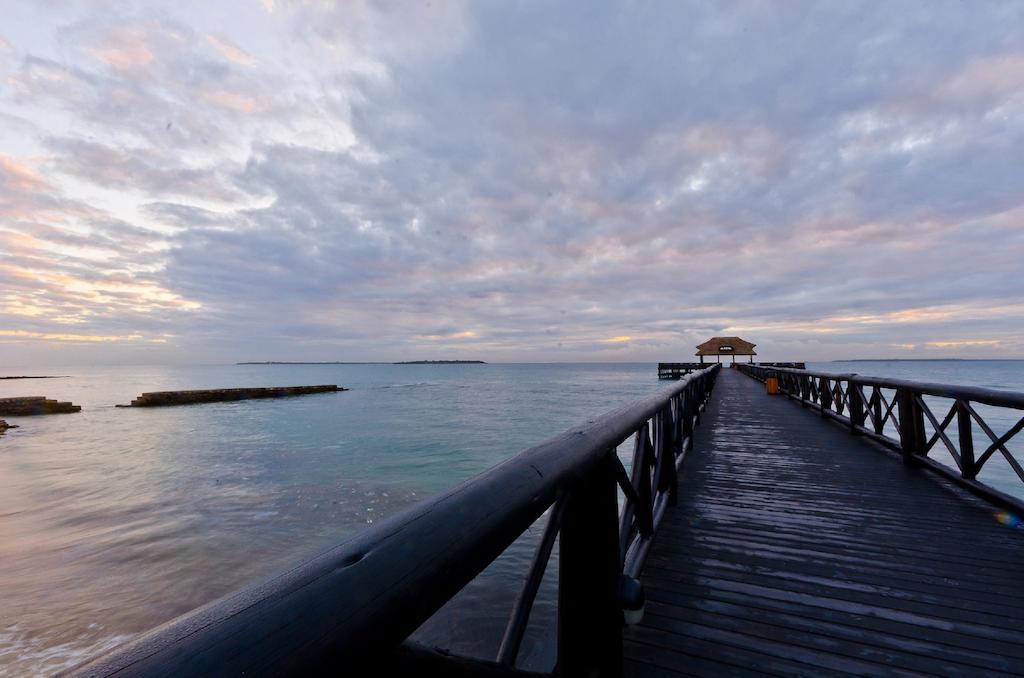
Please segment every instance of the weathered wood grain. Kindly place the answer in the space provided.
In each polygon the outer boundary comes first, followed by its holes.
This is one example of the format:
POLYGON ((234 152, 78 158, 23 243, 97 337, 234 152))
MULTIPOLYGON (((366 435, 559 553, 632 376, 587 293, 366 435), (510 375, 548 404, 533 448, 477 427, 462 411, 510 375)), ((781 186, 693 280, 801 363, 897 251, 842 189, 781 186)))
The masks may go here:
POLYGON ((723 370, 701 427, 695 430, 695 452, 681 473, 677 505, 666 513, 642 575, 649 603, 643 623, 625 633, 626 675, 831 675, 847 673, 897 675, 1003 675, 1024 673, 1024 593, 1019 584, 1024 565, 1024 535, 997 522, 993 506, 916 468, 902 466, 898 456, 784 399, 765 396, 762 385, 732 370, 723 370))

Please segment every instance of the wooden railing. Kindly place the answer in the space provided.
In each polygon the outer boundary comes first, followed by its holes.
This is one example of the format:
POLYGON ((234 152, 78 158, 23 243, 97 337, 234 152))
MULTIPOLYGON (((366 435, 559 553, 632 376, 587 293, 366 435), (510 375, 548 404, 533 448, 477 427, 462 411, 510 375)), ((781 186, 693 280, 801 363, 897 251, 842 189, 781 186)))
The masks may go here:
POLYGON ((976 387, 928 383, 905 380, 751 365, 737 366, 744 373, 762 382, 771 377, 778 378, 780 392, 847 426, 854 433, 867 436, 888 447, 900 451, 906 464, 925 466, 991 502, 1024 515, 1024 501, 978 480, 978 473, 998 452, 1023 484, 1024 468, 1007 445, 1024 427, 1024 394, 976 387), (1018 421, 998 435, 979 412, 979 406, 999 408, 1018 421), (928 456, 940 441, 952 460, 953 466, 944 464, 928 456), (976 445, 978 433, 984 434, 983 447, 976 445), (941 419, 934 413, 947 407, 948 411, 941 419))
POLYGON ((720 368, 717 364, 689 375, 670 388, 610 412, 517 455, 449 491, 390 518, 350 540, 274 578, 197 609, 73 671, 77 675, 101 676, 266 675, 336 672, 358 675, 369 667, 382 676, 399 664, 406 673, 526 675, 513 667, 555 540, 559 539, 557 671, 561 677, 621 674, 623 610, 637 605, 642 591, 636 581, 663 513, 675 500, 678 470, 693 442, 693 435, 720 368), (547 512, 547 523, 493 663, 423 652, 403 641, 547 512), (633 443, 631 471, 627 472, 616 449, 631 438, 633 443))

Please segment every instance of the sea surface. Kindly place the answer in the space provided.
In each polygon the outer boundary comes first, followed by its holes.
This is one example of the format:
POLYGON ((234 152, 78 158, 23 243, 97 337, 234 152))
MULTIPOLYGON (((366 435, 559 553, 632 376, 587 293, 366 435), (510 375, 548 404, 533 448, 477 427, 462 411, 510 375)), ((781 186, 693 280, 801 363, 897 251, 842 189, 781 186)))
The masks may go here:
MULTIPOLYGON (((271 365, 71 367, 45 370, 5 366, 0 374, 60 374, 61 379, 0 381, 0 396, 42 395, 83 405, 80 414, 6 418, 19 426, 0 438, 0 675, 51 674, 196 607, 330 547, 386 517, 490 467, 513 454, 615 406, 669 386, 657 380, 654 364, 496 364, 492 365, 271 365), (351 391, 291 398, 150 409, 115 409, 145 390, 316 384, 335 383, 351 391)), ((418 640, 480 657, 493 657, 540 530, 539 524, 417 632, 418 640)), ((1024 391, 1024 361, 890 362, 809 363, 808 368, 1024 391)), ((554 573, 552 561, 520 657, 520 667, 548 670, 553 660, 554 573)), ((1022 485, 1005 464, 993 466, 982 479, 1019 496, 1022 485)), ((986 419, 999 433, 1017 421, 1012 412, 986 412, 986 419)))

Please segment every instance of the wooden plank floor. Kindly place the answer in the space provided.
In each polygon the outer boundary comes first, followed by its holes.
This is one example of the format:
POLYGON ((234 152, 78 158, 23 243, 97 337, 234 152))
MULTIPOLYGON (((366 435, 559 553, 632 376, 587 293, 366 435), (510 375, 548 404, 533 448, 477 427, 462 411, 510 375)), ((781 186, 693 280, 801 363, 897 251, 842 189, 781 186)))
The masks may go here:
POLYGON ((904 467, 895 456, 779 396, 767 397, 761 384, 733 370, 723 369, 681 480, 678 505, 666 514, 642 576, 649 600, 643 624, 626 631, 626 675, 832 675, 845 673, 879 675, 931 674, 966 676, 1024 674, 1024 532, 1000 525, 992 507, 917 470, 904 467))

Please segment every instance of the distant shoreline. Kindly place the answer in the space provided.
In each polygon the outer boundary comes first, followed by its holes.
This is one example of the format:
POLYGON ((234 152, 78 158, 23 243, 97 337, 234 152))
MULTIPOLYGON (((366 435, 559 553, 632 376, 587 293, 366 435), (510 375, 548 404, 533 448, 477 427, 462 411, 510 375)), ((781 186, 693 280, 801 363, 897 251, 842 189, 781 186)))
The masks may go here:
POLYGON ((234 363, 237 365, 381 365, 394 364, 387 362, 373 362, 369 361, 365 362, 351 361, 246 361, 234 363))
POLYGON ((1024 361, 1022 358, 874 358, 870 359, 835 359, 828 362, 889 362, 991 362, 995 361, 1012 362, 1017 362, 1024 361))
POLYGON ((421 365, 425 364, 429 365, 446 364, 488 364, 484 361, 478 360, 419 360, 417 361, 381 362, 325 361, 255 361, 239 362, 235 365, 421 365))
POLYGON ((392 364, 402 365, 407 364, 417 364, 415 365, 424 364, 487 364, 483 361, 477 360, 421 360, 417 361, 401 361, 392 364))

